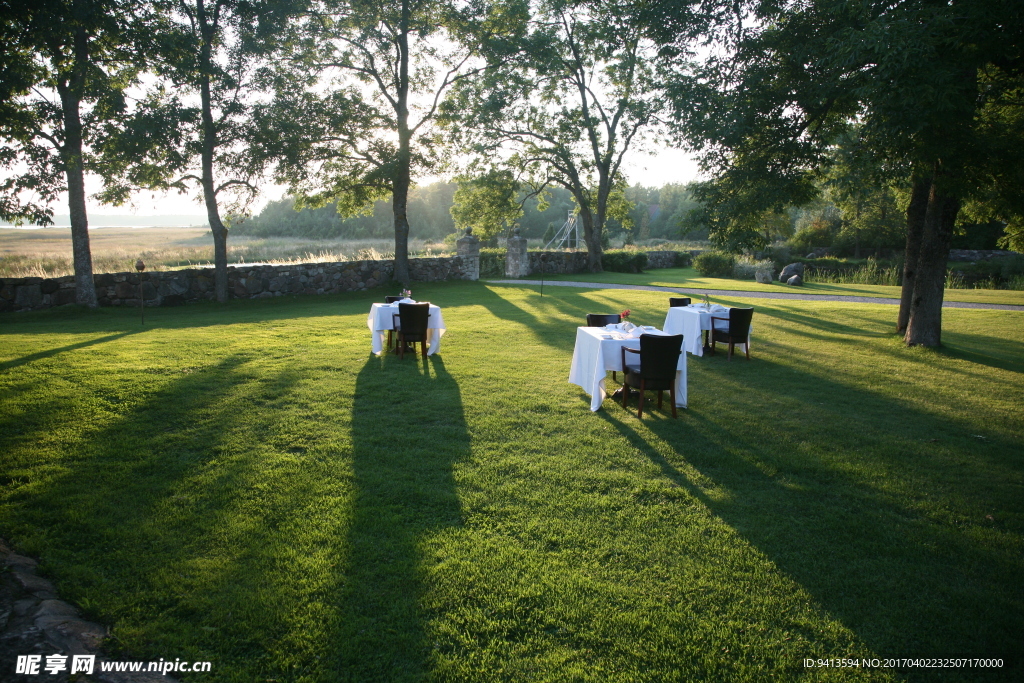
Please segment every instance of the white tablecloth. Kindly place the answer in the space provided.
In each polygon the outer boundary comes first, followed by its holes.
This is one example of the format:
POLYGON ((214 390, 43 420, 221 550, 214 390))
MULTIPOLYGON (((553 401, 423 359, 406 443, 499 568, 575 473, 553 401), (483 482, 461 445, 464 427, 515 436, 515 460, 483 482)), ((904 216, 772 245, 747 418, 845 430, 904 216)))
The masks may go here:
MULTIPOLYGON (((664 331, 669 334, 684 334, 683 346, 689 353, 699 356, 703 356, 703 331, 711 329, 712 317, 728 318, 728 308, 718 305, 713 305, 710 311, 704 308, 702 304, 697 305, 673 307, 669 308, 664 324, 664 331)), ((718 322, 719 328, 727 323, 718 322)), ((748 335, 748 349, 750 340, 748 335)))
MULTIPOLYGON (((373 303, 366 323, 372 334, 372 349, 374 354, 381 354, 383 350, 387 331, 393 329, 393 316, 399 313, 398 304, 373 303)), ((429 342, 428 355, 433 355, 439 350, 441 336, 446 332, 440 307, 431 304, 429 310, 430 315, 428 319, 428 338, 429 342)))
MULTIPOLYGON (((622 371, 622 347, 627 346, 631 348, 640 349, 640 339, 623 339, 621 333, 611 333, 602 328, 586 327, 578 327, 575 347, 568 382, 582 387, 591 397, 591 411, 597 411, 606 397, 605 384, 607 371, 622 371), (619 338, 605 339, 601 336, 613 336, 619 338)), ((685 408, 687 404, 687 387, 686 356, 685 349, 679 356, 675 386, 676 406, 685 408)), ((650 334, 665 334, 656 330, 650 334)))

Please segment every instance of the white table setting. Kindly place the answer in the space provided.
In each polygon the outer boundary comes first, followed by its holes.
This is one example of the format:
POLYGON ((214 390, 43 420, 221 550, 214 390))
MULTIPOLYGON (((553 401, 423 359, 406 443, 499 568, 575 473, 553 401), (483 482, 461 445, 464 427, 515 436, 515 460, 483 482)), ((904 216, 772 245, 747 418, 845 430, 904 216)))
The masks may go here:
MULTIPOLYGON (((388 331, 394 329, 394 316, 399 314, 399 303, 418 303, 410 298, 389 304, 385 303, 373 303, 367 320, 367 325, 372 335, 372 350, 375 355, 379 355, 385 351, 385 340, 388 331)), ((441 338, 446 331, 441 310, 437 305, 430 304, 427 330, 429 343, 428 356, 433 355, 439 350, 441 338)))
MULTIPOLYGON (((683 348, 690 353, 697 356, 702 356, 705 348, 704 339, 704 331, 712 330, 712 317, 721 318, 729 318, 729 308, 718 304, 709 304, 699 303, 686 306, 669 307, 664 324, 664 331, 669 334, 682 334, 684 338, 683 343, 683 348)), ((718 326, 720 330, 725 323, 719 321, 718 326)))
MULTIPOLYGON (((606 376, 608 371, 623 371, 621 348, 626 347, 640 349, 640 334, 668 335, 669 333, 650 327, 635 327, 628 323, 601 327, 578 327, 568 382, 582 387, 591 397, 590 411, 597 411, 607 396, 606 388, 606 376)), ((679 357, 675 385, 676 407, 687 408, 687 383, 685 338, 684 348, 679 357)))

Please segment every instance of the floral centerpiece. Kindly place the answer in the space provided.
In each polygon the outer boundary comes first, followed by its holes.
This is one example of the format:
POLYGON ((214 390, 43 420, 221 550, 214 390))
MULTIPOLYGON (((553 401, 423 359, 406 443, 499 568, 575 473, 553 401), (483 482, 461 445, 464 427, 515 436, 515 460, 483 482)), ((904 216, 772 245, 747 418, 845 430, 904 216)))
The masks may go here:
POLYGON ((629 309, 624 309, 620 314, 620 318, 622 322, 626 322, 631 314, 631 310, 629 309))
POLYGON ((411 290, 407 289, 403 289, 400 293, 403 298, 411 298, 412 294, 411 290))

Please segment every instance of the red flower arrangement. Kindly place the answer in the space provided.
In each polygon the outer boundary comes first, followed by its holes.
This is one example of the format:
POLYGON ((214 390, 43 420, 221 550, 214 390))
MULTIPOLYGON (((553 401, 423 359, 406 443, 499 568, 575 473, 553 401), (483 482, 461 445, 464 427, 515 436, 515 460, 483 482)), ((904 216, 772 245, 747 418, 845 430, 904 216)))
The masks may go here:
POLYGON ((620 317, 622 321, 624 321, 628 319, 631 313, 631 309, 625 309, 620 313, 620 317))

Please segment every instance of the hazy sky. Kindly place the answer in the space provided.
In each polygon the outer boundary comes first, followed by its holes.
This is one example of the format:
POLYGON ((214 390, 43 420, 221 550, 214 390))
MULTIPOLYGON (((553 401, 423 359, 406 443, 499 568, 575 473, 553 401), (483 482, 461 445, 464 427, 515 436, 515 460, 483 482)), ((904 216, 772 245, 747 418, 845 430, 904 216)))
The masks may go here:
MULTIPOLYGON (((625 171, 629 183, 657 187, 672 183, 686 183, 698 178, 698 169, 692 158, 683 151, 667 148, 655 154, 634 153, 628 156, 625 171)), ((102 205, 90 199, 88 203, 88 212, 93 215, 121 215, 154 216, 171 214, 200 216, 205 221, 205 209, 192 196, 167 193, 138 192, 134 198, 135 207, 128 206, 116 207, 102 205)), ((251 208, 257 214, 268 201, 280 198, 285 189, 278 186, 269 186, 264 194, 251 208)), ((55 215, 66 215, 68 211, 66 195, 54 208, 55 215)), ((87 188, 90 195, 99 189, 98 179, 91 179, 87 188)), ((421 179, 420 184, 429 184, 437 179, 421 179)))

